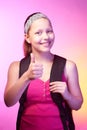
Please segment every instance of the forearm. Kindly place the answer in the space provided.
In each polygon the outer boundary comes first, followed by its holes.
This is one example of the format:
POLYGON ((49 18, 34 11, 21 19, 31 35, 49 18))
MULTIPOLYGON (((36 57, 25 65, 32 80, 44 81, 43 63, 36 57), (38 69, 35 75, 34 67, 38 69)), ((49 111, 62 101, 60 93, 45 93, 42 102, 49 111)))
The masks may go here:
POLYGON ((81 105, 82 105, 83 101, 82 97, 78 97, 71 95, 73 94, 67 93, 69 94, 65 97, 64 98, 72 110, 76 110, 80 109, 81 105))
POLYGON ((12 106, 17 103, 17 100, 18 102, 20 98, 26 88, 30 81, 30 80, 27 79, 26 74, 22 74, 24 75, 22 76, 18 79, 14 85, 13 85, 8 89, 7 90, 4 95, 4 99, 5 103, 8 107, 11 106, 12 106))

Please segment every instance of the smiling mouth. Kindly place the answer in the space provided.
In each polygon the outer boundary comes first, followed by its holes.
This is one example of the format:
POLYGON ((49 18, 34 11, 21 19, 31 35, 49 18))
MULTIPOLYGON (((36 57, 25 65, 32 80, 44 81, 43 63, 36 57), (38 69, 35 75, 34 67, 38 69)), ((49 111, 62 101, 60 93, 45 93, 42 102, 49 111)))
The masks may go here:
POLYGON ((49 46, 51 42, 42 42, 44 43, 39 43, 42 45, 49 46))

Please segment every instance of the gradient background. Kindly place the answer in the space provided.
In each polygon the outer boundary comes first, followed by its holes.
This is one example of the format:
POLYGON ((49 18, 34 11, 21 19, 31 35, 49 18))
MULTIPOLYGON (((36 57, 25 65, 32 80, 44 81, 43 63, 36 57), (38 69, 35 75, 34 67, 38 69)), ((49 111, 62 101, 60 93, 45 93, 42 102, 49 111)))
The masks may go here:
POLYGON ((84 102, 81 109, 77 111, 73 111, 73 114, 76 126, 76 130, 87 130, 87 0, 42 0, 11 0, 0 0, 0 130, 15 130, 15 125, 17 113, 18 108, 19 104, 17 104, 13 107, 7 108, 4 103, 3 96, 4 91, 7 78, 7 74, 8 68, 11 62, 15 60, 20 60, 23 56, 23 52, 22 47, 24 35, 23 32, 23 24, 27 16, 32 13, 37 11, 41 11, 46 14, 47 14, 50 19, 51 19, 56 37, 54 45, 52 49, 52 52, 65 57, 68 59, 73 60, 76 64, 78 68, 79 78, 79 80, 84 99, 84 102))

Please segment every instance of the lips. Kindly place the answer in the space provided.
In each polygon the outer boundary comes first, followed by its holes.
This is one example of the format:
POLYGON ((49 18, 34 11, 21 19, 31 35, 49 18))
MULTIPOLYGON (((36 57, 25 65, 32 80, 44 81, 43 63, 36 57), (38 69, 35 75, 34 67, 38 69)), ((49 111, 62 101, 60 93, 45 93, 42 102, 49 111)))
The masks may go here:
POLYGON ((41 42, 43 43, 39 43, 46 46, 50 45, 51 42, 41 42))

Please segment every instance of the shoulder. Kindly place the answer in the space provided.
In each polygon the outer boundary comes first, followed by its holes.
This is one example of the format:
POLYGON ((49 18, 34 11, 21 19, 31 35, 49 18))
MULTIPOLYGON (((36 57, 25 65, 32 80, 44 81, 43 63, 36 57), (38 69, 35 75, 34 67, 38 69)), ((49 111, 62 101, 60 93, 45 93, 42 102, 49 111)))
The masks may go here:
POLYGON ((23 58, 18 61, 15 61, 11 62, 10 66, 9 64, 9 69, 18 69, 20 66, 21 62, 27 61, 26 60, 25 56, 24 58, 23 58))
POLYGON ((14 73, 18 71, 19 73, 19 69, 20 61, 13 61, 9 66, 8 72, 10 73, 13 72, 11 73, 15 72, 14 73))
POLYGON ((14 61, 12 62, 11 62, 9 66, 7 75, 8 79, 9 81, 10 79, 10 81, 14 79, 18 79, 19 75, 19 67, 20 61, 14 61))
POLYGON ((16 75, 20 75, 19 74, 21 70, 21 73, 25 71, 25 69, 26 71, 29 65, 30 59, 29 57, 25 57, 23 58, 19 61, 13 61, 10 65, 8 71, 8 73, 12 75, 12 74, 16 75))
POLYGON ((9 68, 11 68, 18 67, 20 63, 20 61, 14 61, 10 64, 9 68))
POLYGON ((66 66, 66 71, 69 71, 77 68, 76 65, 76 63, 70 60, 66 60, 66 64, 65 68, 66 66))
POLYGON ((77 73, 77 68, 76 63, 70 60, 66 60, 66 62, 64 72, 65 76, 68 78, 72 76, 75 76, 73 77, 77 76, 78 72, 77 73))
POLYGON ((76 68, 76 66, 75 62, 72 61, 67 59, 67 58, 57 55, 54 55, 56 59, 60 61, 60 63, 63 63, 64 61, 65 65, 65 70, 67 71, 71 69, 76 68))

